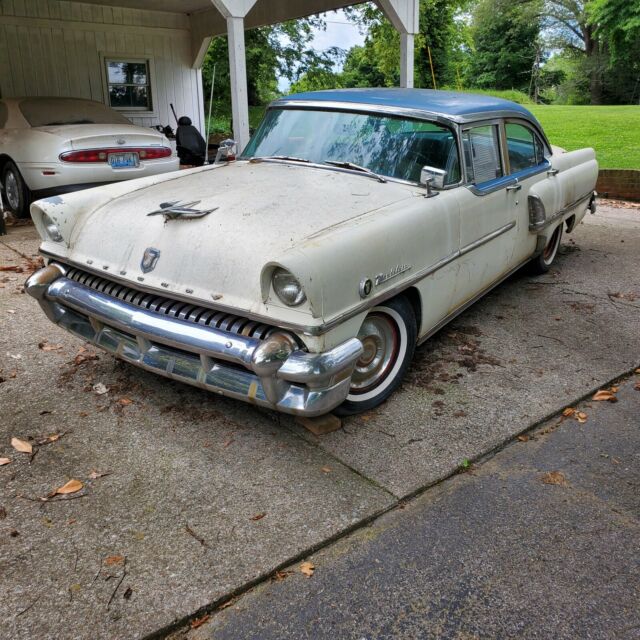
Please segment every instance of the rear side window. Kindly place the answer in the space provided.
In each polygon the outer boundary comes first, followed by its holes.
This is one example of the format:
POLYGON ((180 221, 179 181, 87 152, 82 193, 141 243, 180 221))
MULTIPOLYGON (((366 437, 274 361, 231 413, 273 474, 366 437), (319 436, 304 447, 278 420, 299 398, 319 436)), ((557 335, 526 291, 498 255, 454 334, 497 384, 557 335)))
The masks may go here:
POLYGON ((8 109, 5 103, 1 102, 0 103, 0 128, 4 128, 6 124, 8 117, 8 109))
POLYGON ((509 158, 510 172, 515 173, 536 166, 544 161, 544 148, 542 143, 539 138, 532 129, 523 125, 515 123, 506 123, 505 128, 508 153, 509 158))
POLYGON ((463 143, 468 180, 477 185, 493 180, 502 176, 503 172, 500 158, 499 147, 498 127, 494 125, 485 125, 466 130, 463 134, 463 143))

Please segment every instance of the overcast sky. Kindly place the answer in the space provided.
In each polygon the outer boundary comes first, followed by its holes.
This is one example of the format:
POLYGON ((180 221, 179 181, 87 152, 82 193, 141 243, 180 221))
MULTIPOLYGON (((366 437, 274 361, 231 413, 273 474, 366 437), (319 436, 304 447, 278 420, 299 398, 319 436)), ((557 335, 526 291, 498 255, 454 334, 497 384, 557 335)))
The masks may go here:
MULTIPOLYGON (((325 13, 320 15, 326 20, 326 31, 320 30, 315 30, 314 34, 313 47, 318 50, 324 50, 334 46, 347 50, 354 46, 363 44, 364 40, 364 36, 359 33, 358 27, 348 21, 342 10, 338 10, 325 13)), ((284 91, 288 90, 289 84, 285 77, 279 80, 279 90, 284 91)))

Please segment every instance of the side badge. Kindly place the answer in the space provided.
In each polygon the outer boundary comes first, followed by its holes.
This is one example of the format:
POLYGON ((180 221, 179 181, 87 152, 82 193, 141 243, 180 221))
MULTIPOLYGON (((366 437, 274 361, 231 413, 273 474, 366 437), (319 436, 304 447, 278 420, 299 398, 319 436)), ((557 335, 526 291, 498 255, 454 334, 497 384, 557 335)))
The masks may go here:
POLYGON ((154 248, 150 247, 144 251, 143 257, 141 261, 141 269, 143 273, 147 273, 153 270, 156 265, 160 255, 160 251, 154 248))

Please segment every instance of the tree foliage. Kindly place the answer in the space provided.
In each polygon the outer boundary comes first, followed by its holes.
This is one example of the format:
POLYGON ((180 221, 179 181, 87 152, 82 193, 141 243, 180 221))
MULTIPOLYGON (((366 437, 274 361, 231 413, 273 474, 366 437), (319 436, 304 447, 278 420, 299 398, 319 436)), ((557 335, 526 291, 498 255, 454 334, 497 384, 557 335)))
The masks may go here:
POLYGON ((483 88, 528 90, 530 84, 532 69, 538 53, 540 26, 540 5, 534 2, 523 4, 515 3, 510 0, 481 0, 476 7, 473 16, 473 52, 469 67, 467 79, 472 86, 483 88))

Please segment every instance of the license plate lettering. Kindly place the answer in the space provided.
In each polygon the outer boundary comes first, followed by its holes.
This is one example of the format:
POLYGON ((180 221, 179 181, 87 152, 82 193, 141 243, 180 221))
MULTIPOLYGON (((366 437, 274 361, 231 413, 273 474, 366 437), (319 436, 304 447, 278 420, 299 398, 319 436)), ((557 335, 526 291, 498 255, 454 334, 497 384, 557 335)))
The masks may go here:
POLYGON ((113 169, 137 167, 139 164, 138 154, 133 152, 124 152, 122 153, 113 153, 108 155, 108 162, 113 169))

